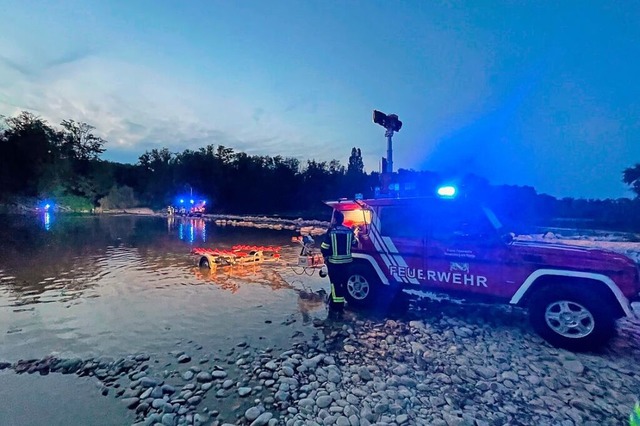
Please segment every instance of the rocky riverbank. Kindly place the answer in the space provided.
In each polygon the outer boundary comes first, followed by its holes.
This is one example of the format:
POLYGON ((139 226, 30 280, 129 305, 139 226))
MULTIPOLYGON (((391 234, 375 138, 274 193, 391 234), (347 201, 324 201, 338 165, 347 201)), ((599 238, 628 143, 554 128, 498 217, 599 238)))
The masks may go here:
POLYGON ((640 322, 620 321, 620 334, 604 352, 596 354, 577 354, 551 347, 533 333, 522 310, 507 307, 452 304, 416 301, 408 313, 394 319, 379 319, 361 314, 345 313, 342 319, 315 322, 320 338, 296 344, 291 349, 251 348, 244 342, 215 354, 201 354, 201 346, 194 343, 168 354, 171 361, 162 363, 148 354, 134 355, 116 360, 105 358, 83 360, 47 358, 0 365, 20 373, 46 374, 53 372, 96 377, 105 395, 115 396, 136 414, 136 425, 198 425, 203 424, 272 425, 433 425, 450 426, 473 425, 624 425, 635 401, 640 397, 640 372, 636 369, 640 355, 640 322))

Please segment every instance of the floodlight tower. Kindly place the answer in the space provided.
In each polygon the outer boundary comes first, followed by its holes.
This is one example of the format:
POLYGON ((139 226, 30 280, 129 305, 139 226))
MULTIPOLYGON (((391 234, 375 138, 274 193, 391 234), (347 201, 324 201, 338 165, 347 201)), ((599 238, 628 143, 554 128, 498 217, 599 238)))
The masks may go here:
POLYGON ((401 131, 402 123, 396 114, 389 114, 389 115, 377 110, 373 110, 373 122, 380 125, 386 129, 385 136, 387 139, 387 146, 386 169, 381 171, 384 173, 393 173, 393 162, 392 139, 394 132, 401 131))

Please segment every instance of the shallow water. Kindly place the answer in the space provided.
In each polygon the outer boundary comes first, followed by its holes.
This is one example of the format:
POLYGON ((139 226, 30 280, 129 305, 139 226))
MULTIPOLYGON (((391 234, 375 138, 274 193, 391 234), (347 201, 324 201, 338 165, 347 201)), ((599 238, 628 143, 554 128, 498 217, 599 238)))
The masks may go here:
POLYGON ((209 273, 195 266, 196 258, 188 254, 193 246, 230 248, 234 244, 283 245, 283 259, 295 259, 298 250, 290 241, 293 234, 289 232, 218 227, 201 219, 169 219, 158 217, 113 216, 0 216, 0 360, 13 361, 55 354, 64 357, 124 356, 141 352, 148 353, 162 365, 176 360, 169 352, 177 348, 191 353, 193 357, 227 351, 242 340, 254 348, 289 347, 292 338, 307 339, 316 333, 311 323, 314 318, 326 316, 326 311, 318 292, 326 283, 319 279, 299 278, 284 262, 233 268, 209 273))

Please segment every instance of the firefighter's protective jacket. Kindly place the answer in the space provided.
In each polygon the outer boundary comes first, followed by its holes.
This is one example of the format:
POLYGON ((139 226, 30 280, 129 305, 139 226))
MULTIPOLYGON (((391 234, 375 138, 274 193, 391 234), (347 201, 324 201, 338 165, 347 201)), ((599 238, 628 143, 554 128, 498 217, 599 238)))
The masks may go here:
POLYGON ((353 231, 349 228, 343 225, 339 225, 332 228, 326 233, 324 242, 321 245, 321 251, 327 262, 333 264, 342 264, 352 262, 351 249, 354 239, 353 231))

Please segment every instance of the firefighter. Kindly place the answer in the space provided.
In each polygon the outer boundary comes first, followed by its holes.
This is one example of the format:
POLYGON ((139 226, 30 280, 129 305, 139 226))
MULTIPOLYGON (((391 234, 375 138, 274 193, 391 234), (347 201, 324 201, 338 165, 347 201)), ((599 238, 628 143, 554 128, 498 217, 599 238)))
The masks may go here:
POLYGON ((338 210, 334 212, 332 224, 325 236, 325 240, 321 245, 321 250, 327 266, 329 278, 331 283, 331 292, 329 303, 329 308, 339 311, 343 309, 345 300, 344 297, 348 276, 348 269, 349 265, 352 261, 351 248, 354 241, 354 236, 351 229, 343 225, 344 215, 338 210))

